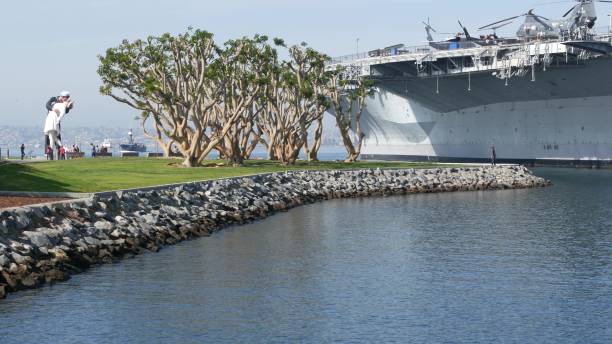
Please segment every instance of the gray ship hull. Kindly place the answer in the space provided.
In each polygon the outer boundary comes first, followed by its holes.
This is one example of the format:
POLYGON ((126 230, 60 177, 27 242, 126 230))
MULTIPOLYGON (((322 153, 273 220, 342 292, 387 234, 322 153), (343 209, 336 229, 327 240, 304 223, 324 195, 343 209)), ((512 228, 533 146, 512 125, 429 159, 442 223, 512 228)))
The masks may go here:
POLYGON ((420 160, 471 162, 481 162, 490 160, 492 144, 500 161, 536 164, 587 165, 607 165, 612 159, 612 58, 601 57, 586 61, 548 66, 545 71, 540 67, 524 76, 511 78, 507 81, 492 76, 491 71, 441 77, 421 78, 400 77, 402 69, 407 67, 400 64, 382 66, 389 70, 393 69, 399 77, 378 79, 377 91, 369 100, 361 120, 366 136, 362 154, 367 159, 420 160))

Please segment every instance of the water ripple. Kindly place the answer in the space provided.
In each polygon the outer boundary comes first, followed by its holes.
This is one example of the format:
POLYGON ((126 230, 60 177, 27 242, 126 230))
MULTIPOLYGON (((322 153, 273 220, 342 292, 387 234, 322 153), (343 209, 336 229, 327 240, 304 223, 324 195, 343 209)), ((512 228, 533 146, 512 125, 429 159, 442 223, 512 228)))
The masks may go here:
POLYGON ((296 209, 253 224, 230 229, 208 238, 183 243, 154 254, 146 254, 111 265, 101 266, 51 287, 14 294, 0 303, 0 343, 170 343, 235 342, 264 343, 306 342, 469 343, 513 342, 528 343, 612 343, 612 208, 612 171, 545 169, 537 171, 556 182, 554 187, 546 189, 425 195, 331 201, 296 209))

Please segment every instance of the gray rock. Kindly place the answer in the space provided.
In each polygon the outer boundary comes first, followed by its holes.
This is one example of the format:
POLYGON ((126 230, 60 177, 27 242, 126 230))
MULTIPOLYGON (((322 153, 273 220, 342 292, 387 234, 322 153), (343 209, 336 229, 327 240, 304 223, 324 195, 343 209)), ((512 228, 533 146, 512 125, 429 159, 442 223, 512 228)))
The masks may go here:
POLYGON ((104 220, 101 220, 94 223, 94 227, 99 230, 103 230, 109 231, 113 229, 113 224, 109 222, 104 220))
POLYGON ((127 227, 128 232, 134 236, 138 236, 140 233, 141 232, 139 228, 131 225, 127 227))
POLYGON ((30 211, 23 209, 19 208, 21 209, 16 210, 14 215, 17 229, 21 230, 22 229, 27 228, 31 223, 31 219, 30 211))
POLYGON ((100 246, 101 242, 100 240, 93 237, 85 237, 83 240, 88 244, 94 246, 100 246))
POLYGON ((12 217, 8 218, 7 218, 3 220, 0 222, 0 226, 1 224, 3 228, 6 228, 7 233, 13 230, 17 229, 16 221, 12 217))
POLYGON ((11 262, 11 261, 5 254, 1 254, 3 255, 0 255, 0 267, 8 267, 11 262))
POLYGON ((74 242, 74 244, 75 244, 79 247, 83 249, 87 249, 88 248, 88 244, 86 243, 84 239, 80 239, 74 242))
POLYGON ((17 264, 24 264, 30 261, 31 259, 30 257, 21 255, 15 252, 12 252, 11 255, 12 260, 17 264))
POLYGON ((147 214, 143 216, 142 217, 142 218, 145 222, 149 224, 154 225, 157 223, 157 219, 151 214, 147 214))
POLYGON ((51 241, 47 235, 41 232, 33 231, 24 231, 23 234, 34 246, 39 247, 51 247, 52 245, 51 241))
POLYGON ((37 277, 35 274, 29 274, 20 280, 21 284, 25 287, 28 288, 32 288, 36 286, 38 284, 37 277))
POLYGON ((117 224, 121 226, 125 226, 129 224, 129 221, 125 218, 121 216, 116 216, 115 219, 114 219, 117 224))

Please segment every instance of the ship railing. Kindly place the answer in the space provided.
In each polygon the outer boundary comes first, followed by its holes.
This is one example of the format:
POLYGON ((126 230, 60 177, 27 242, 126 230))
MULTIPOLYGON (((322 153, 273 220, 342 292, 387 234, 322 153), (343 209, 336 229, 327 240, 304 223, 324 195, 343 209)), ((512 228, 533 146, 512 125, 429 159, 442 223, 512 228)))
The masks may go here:
POLYGON ((612 36, 612 31, 610 31, 610 27, 597 27, 593 29, 584 35, 575 34, 571 34, 567 31, 562 32, 561 36, 557 39, 561 42, 580 40, 608 41, 612 36))
POLYGON ((601 26, 593 29, 596 35, 603 35, 608 36, 612 33, 611 28, 610 26, 601 26))
POLYGON ((412 54, 427 54, 435 50, 430 45, 418 45, 410 46, 403 44, 399 44, 388 48, 378 49, 356 54, 353 54, 332 58, 329 64, 333 65, 336 64, 346 64, 361 60, 364 60, 370 58, 374 58, 412 54))
POLYGON ((359 53, 346 55, 332 58, 329 64, 340 64, 347 63, 358 60, 364 59, 368 57, 368 52, 363 52, 365 53, 359 53))
POLYGON ((431 44, 435 49, 436 50, 440 50, 444 51, 449 50, 456 50, 469 49, 479 47, 481 46, 473 42, 448 42, 444 41, 446 42, 432 42, 431 44))
POLYGON ((610 31, 610 27, 599 27, 595 29, 594 28, 595 35, 594 40, 598 41, 609 42, 612 38, 612 31, 610 31))
POLYGON ((382 49, 378 49, 356 54, 353 54, 332 58, 328 65, 342 64, 346 64, 370 58, 375 58, 413 54, 419 54, 426 55, 438 51, 453 51, 481 47, 473 42, 447 42, 433 42, 429 45, 415 45, 411 46, 402 44, 382 49))

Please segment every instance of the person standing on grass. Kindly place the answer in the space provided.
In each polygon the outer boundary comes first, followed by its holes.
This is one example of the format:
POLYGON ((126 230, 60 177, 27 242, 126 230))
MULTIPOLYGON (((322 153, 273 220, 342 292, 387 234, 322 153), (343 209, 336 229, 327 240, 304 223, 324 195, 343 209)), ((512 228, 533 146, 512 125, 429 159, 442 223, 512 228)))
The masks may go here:
POLYGON ((25 156, 25 145, 22 143, 21 147, 20 145, 21 156, 21 160, 24 160, 25 156))
POLYGON ((53 152, 56 147, 61 147, 62 145, 60 138, 60 129, 61 121, 68 111, 73 107, 73 103, 70 99, 70 96, 68 92, 62 92, 62 96, 58 98, 58 101, 54 104, 52 108, 48 113, 45 123, 44 129, 44 133, 49 140, 50 152, 50 160, 53 160, 53 152))
POLYGON ((66 159, 65 152, 65 148, 64 146, 60 146, 59 151, 59 160, 64 160, 66 159))

